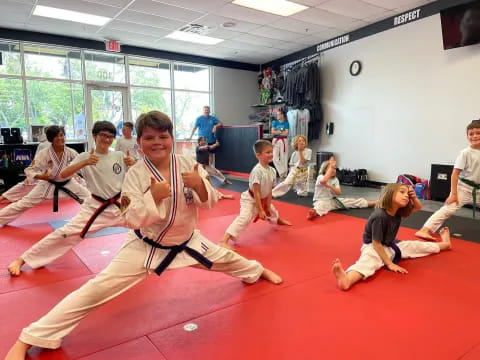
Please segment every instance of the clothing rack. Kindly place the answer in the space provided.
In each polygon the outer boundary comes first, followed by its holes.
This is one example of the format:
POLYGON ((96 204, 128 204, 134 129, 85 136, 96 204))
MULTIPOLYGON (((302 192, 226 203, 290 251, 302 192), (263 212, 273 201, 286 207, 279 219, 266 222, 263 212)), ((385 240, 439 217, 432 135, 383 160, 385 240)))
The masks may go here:
POLYGON ((312 55, 310 55, 308 56, 298 60, 285 64, 281 65, 281 71, 285 71, 299 64, 306 64, 313 61, 313 60, 317 61, 320 55, 320 53, 316 53, 312 55))

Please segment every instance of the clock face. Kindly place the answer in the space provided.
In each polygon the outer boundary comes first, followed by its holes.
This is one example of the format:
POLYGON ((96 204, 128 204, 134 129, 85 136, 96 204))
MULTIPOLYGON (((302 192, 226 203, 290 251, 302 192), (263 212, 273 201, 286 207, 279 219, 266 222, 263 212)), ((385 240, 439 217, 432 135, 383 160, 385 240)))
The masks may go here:
POLYGON ((361 71, 361 65, 360 61, 356 60, 350 64, 350 74, 353 76, 357 76, 361 71))

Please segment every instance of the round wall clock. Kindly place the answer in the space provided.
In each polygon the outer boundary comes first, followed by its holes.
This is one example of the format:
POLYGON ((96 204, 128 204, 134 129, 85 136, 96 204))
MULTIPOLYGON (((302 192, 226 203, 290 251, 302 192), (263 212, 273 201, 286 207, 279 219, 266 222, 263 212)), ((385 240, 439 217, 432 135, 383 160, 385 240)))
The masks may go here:
POLYGON ((357 76, 361 72, 362 66, 360 61, 356 60, 354 60, 350 65, 349 71, 352 76, 357 76))

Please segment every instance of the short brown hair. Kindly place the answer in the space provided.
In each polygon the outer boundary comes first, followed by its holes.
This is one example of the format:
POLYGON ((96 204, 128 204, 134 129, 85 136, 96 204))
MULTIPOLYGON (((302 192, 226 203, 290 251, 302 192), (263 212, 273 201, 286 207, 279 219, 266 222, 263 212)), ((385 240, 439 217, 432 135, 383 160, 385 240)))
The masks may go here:
POLYGON ((472 120, 470 124, 466 127, 467 134, 469 130, 476 128, 480 128, 480 119, 478 120, 472 120))
POLYGON ((142 113, 136 120, 136 132, 139 139, 142 136, 143 130, 147 127, 163 132, 166 131, 173 137, 173 125, 170 119, 166 114, 159 111, 154 110, 146 113, 142 113))
MULTIPOLYGON (((386 185, 380 194, 379 199, 376 205, 376 208, 381 208, 387 210, 391 209, 393 206, 393 199, 395 195, 400 189, 401 187, 405 187, 408 189, 408 185, 397 183, 392 183, 386 185)), ((404 218, 409 216, 412 212, 413 208, 413 204, 410 200, 407 206, 397 209, 396 215, 404 218)))
POLYGON ((273 147, 272 143, 270 141, 266 140, 258 140, 254 143, 253 147, 255 154, 259 154, 263 152, 267 147, 273 147))

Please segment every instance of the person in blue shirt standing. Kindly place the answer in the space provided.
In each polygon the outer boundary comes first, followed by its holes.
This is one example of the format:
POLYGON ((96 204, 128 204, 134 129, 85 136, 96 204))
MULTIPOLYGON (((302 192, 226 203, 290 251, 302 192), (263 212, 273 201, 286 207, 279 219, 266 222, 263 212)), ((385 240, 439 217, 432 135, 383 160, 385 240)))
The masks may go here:
POLYGON ((193 136, 197 129, 199 130, 198 137, 205 137, 208 145, 214 145, 216 142, 216 138, 215 134, 218 127, 222 126, 222 123, 214 116, 210 115, 210 106, 203 106, 203 115, 198 117, 195 122, 195 124, 191 134, 190 139, 191 140, 193 136))

